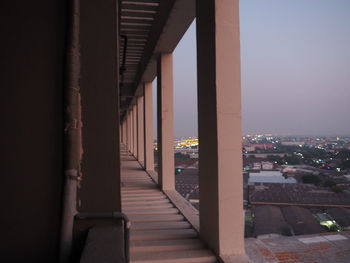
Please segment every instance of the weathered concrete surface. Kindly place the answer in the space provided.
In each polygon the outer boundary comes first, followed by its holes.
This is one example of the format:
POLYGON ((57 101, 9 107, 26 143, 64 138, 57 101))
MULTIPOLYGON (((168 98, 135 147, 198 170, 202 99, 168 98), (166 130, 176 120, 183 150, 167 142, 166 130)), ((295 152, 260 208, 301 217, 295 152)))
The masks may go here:
POLYGON ((257 263, 284 262, 326 263, 330 262, 335 263, 346 263, 350 262, 350 231, 343 231, 345 232, 335 233, 317 234, 304 236, 282 237, 261 240, 253 238, 249 238, 245 240, 245 244, 246 252, 252 262, 257 263), (321 242, 313 242, 311 241, 321 240, 321 242))
POLYGON ((131 242, 131 262, 154 262, 169 263, 180 262, 184 263, 205 262, 217 262, 215 255, 209 250, 205 246, 198 237, 198 233, 192 227, 181 213, 168 198, 159 188, 131 154, 127 152, 125 146, 122 146, 121 159, 121 181, 122 203, 122 211, 128 215, 131 223, 131 234, 130 238, 131 242))

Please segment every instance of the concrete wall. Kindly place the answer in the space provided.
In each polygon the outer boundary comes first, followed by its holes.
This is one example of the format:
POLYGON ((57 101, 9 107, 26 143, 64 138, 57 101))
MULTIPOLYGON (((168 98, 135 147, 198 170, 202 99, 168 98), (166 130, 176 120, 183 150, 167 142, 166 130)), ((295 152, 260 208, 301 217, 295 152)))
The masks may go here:
POLYGON ((80 205, 78 209, 81 212, 108 212, 121 210, 120 184, 119 121, 118 57, 117 52, 117 21, 116 0, 101 1, 97 0, 86 0, 81 2, 81 22, 80 26, 81 58, 81 87, 83 152, 82 165, 82 175, 83 179, 78 193, 80 205))
POLYGON ((63 172, 62 163, 63 122, 62 117, 63 71, 66 22, 66 1, 54 0, 50 1, 42 0, 36 1, 6 1, 2 3, 0 20, 1 34, 1 57, 0 61, 1 83, 0 107, 1 117, 1 134, 0 138, 1 164, 0 199, 1 205, 0 262, 56 262, 61 209, 61 199, 63 172))

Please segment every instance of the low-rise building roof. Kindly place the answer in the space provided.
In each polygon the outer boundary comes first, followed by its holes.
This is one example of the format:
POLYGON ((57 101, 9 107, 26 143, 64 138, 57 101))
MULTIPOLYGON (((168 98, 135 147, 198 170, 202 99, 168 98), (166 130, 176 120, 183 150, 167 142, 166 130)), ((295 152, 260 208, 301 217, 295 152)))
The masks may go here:
POLYGON ((253 207, 254 221, 254 228, 253 235, 256 237, 261 235, 272 234, 278 234, 283 235, 281 234, 287 235, 290 230, 290 226, 286 222, 284 218, 280 208, 276 206, 266 205, 261 206, 253 207))
POLYGON ((298 235, 302 235, 319 233, 326 232, 326 230, 321 226, 317 220, 308 209, 296 206, 290 206, 286 207, 283 207, 282 210, 283 215, 287 223, 291 225, 295 234, 298 235))

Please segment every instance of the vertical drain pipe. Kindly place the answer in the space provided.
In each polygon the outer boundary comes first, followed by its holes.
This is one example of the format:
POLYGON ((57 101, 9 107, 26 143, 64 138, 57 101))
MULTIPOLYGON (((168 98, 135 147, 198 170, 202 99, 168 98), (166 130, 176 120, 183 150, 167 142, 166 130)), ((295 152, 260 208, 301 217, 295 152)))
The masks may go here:
POLYGON ((76 202, 77 188, 80 178, 80 162, 82 153, 81 138, 81 120, 80 89, 79 85, 80 73, 80 53, 79 40, 80 0, 68 0, 68 28, 66 44, 65 88, 64 95, 64 114, 65 118, 64 131, 64 182, 62 214, 61 225, 60 248, 59 263, 67 263, 70 259, 72 244, 72 234, 74 218, 76 212, 76 202))

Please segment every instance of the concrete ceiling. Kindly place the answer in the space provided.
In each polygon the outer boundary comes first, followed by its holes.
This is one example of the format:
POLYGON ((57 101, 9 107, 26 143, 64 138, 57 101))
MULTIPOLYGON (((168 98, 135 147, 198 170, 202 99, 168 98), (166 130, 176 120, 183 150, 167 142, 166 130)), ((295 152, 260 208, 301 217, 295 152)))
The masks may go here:
POLYGON ((143 82, 152 82, 156 76, 156 60, 160 53, 168 53, 173 51, 192 22, 195 17, 195 0, 121 0, 119 12, 120 16, 119 24, 120 40, 120 48, 119 52, 121 72, 120 103, 122 119, 125 112, 135 101, 135 96, 140 96, 143 90, 142 85, 143 82))

